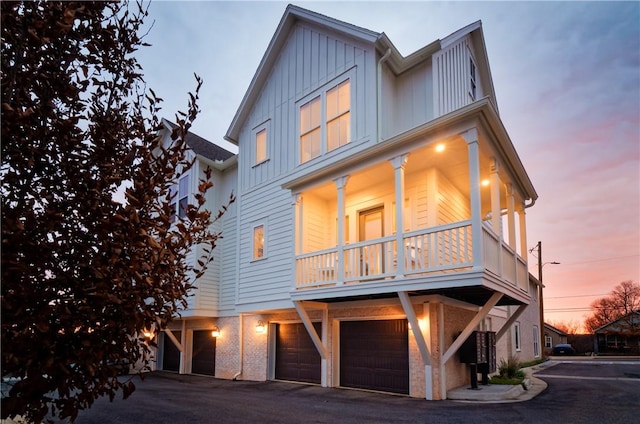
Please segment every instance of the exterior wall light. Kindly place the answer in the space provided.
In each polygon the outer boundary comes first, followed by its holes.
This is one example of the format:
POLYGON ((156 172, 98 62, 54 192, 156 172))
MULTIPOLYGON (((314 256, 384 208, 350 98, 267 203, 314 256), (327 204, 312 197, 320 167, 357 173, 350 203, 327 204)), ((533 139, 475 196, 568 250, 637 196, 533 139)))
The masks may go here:
POLYGON ((438 143, 435 147, 435 151, 439 153, 443 152, 444 151, 446 147, 444 143, 438 143))
POLYGON ((216 326, 215 326, 212 331, 211 334, 212 337, 216 338, 220 336, 221 334, 220 329, 216 326))
POLYGON ((258 334, 262 334, 266 332, 266 326, 263 321, 258 321, 257 325, 256 326, 256 331, 258 334))
POLYGON ((148 339, 150 340, 154 338, 154 334, 150 331, 144 331, 143 334, 144 338, 148 339))

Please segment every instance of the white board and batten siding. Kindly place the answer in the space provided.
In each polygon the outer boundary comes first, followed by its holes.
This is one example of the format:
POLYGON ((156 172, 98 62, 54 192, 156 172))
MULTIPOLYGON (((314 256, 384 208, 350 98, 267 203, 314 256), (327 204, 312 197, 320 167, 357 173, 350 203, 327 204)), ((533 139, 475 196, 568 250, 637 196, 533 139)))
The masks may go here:
POLYGON ((351 141, 362 140, 375 132, 375 53, 372 46, 366 46, 355 40, 343 39, 328 31, 308 24, 298 23, 291 31, 269 75, 240 132, 239 141, 243 153, 240 157, 240 189, 242 193, 252 188, 288 174, 299 165, 298 109, 303 99, 317 92, 331 88, 349 76, 351 80, 351 110, 352 116, 351 141), (255 165, 255 132, 264 126, 267 128, 267 161, 255 165))
POLYGON ((433 72, 431 60, 428 60, 395 77, 387 68, 383 68, 382 87, 383 120, 382 127, 383 138, 385 139, 427 122, 434 118, 433 101, 433 72))
POLYGON ((330 153, 331 160, 343 154, 353 154, 353 147, 364 148, 370 143, 375 143, 375 65, 374 47, 307 23, 298 22, 291 30, 268 77, 241 128, 238 141, 243 154, 239 155, 239 260, 236 302, 239 307, 244 304, 288 302, 290 298, 289 292, 294 286, 294 242, 295 226, 291 192, 281 188, 283 178, 291 174, 314 166, 323 161, 323 156, 299 166, 298 108, 307 100, 349 78, 351 89, 351 145, 330 153), (261 224, 265 226, 265 258, 253 260, 253 228, 261 224), (262 128, 267 128, 267 160, 259 164, 255 164, 255 134, 262 128))
POLYGON ((475 60, 474 48, 470 35, 447 47, 433 55, 433 109, 436 117, 448 113, 465 106, 484 96, 482 84, 481 71, 475 60), (470 94, 471 88, 470 83, 470 59, 476 63, 476 95, 474 100, 470 94))

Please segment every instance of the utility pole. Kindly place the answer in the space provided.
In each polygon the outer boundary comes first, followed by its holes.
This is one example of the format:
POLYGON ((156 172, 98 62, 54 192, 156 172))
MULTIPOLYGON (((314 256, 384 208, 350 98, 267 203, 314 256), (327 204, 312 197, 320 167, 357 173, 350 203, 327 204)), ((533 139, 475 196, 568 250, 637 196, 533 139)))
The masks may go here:
POLYGON ((536 246, 529 251, 537 250, 538 268, 539 294, 539 305, 540 327, 540 351, 542 355, 545 341, 544 336, 544 309, 543 290, 544 286, 543 281, 543 266, 549 263, 555 265, 560 264, 560 262, 555 261, 542 263, 542 244, 539 240, 536 246))
POLYGON ((542 246, 541 241, 538 241, 537 246, 538 269, 539 291, 539 307, 540 329, 540 351, 541 357, 544 350, 545 343, 544 332, 544 316, 543 293, 543 289, 542 270, 543 266, 542 261, 542 246))

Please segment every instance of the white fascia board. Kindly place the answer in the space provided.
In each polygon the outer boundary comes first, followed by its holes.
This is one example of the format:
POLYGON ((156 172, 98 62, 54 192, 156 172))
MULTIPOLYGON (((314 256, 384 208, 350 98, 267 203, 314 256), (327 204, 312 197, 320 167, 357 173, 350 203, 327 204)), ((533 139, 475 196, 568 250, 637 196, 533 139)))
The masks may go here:
POLYGON ((238 138, 241 126, 249 112, 250 106, 254 103, 258 96, 261 88, 269 77, 271 67, 277 59, 282 47, 285 43, 292 27, 299 21, 306 22, 341 33, 346 36, 371 44, 377 40, 380 34, 348 23, 344 22, 289 4, 269 44, 235 115, 230 126, 225 134, 224 139, 238 146, 238 138))
POLYGON ((385 33, 381 33, 376 42, 376 48, 381 55, 383 55, 389 50, 391 50, 391 55, 385 62, 396 76, 401 74, 430 58, 433 54, 441 49, 440 40, 437 40, 421 48, 405 57, 401 54, 385 33))

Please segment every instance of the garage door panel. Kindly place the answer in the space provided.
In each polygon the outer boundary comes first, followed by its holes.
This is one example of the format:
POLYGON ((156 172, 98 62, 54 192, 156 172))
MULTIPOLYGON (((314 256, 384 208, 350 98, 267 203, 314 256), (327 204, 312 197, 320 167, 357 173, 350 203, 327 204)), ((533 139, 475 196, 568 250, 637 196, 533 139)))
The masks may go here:
POLYGON ((192 367, 191 373, 209 375, 215 375, 215 359, 216 339, 211 336, 211 332, 208 330, 198 330, 193 332, 192 367))
MULTIPOLYGON (((296 323, 294 324, 278 324, 276 328, 276 351, 275 378, 285 380, 316 383, 320 384, 321 374, 321 365, 320 356, 307 331, 302 323, 296 323)), ((314 327, 317 332, 321 332, 321 323, 314 323, 314 327)))
MULTIPOLYGON (((180 363, 180 352, 171 339, 163 332, 163 351, 162 368, 163 370, 172 371, 178 372, 180 363)), ((172 331, 173 335, 179 340, 181 339, 181 331, 172 331)))
POLYGON ((408 328, 406 320, 383 320, 379 321, 345 321, 341 323, 340 338, 340 378, 342 386, 408 394, 409 390, 408 328))

